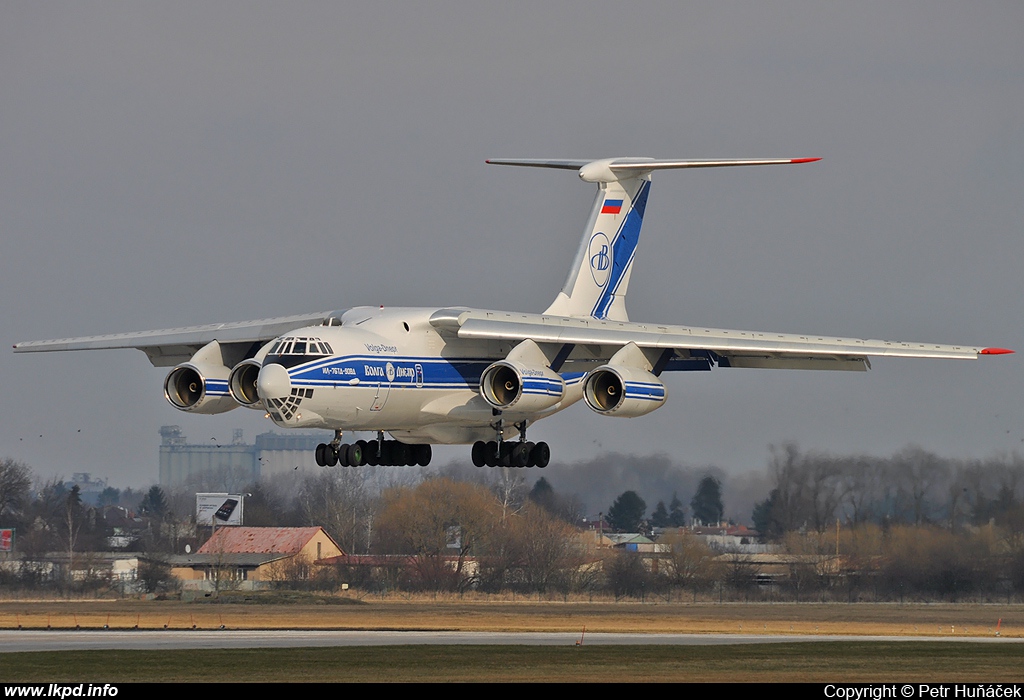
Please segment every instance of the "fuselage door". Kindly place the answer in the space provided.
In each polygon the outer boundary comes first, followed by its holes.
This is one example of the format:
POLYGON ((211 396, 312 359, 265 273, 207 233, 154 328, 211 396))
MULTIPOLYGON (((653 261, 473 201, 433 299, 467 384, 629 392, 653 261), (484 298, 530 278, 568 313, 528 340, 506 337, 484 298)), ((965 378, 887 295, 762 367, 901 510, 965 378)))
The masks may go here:
POLYGON ((390 392, 391 385, 396 376, 396 371, 394 366, 391 362, 387 362, 384 369, 386 382, 381 382, 377 384, 377 390, 375 398, 370 410, 373 412, 382 411, 390 392))

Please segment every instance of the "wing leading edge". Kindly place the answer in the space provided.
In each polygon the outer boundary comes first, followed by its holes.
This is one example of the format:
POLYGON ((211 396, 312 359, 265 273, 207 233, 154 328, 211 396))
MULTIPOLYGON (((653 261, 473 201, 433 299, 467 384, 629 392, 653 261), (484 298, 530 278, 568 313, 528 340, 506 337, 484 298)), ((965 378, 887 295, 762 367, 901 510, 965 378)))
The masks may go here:
POLYGON ((234 322, 136 332, 16 343, 13 347, 15 353, 131 348, 144 351, 154 366, 171 366, 186 361, 201 348, 215 339, 222 344, 244 344, 270 340, 293 329, 320 323, 334 314, 330 312, 234 322))
POLYGON ((981 355, 1008 354, 1014 351, 998 348, 849 338, 693 327, 551 316, 547 315, 464 310, 455 317, 448 316, 448 323, 460 338, 503 340, 513 341, 530 339, 542 343, 621 347, 631 342, 641 347, 681 351, 684 356, 694 351, 699 354, 712 353, 719 366, 806 369, 866 369, 868 357, 895 357, 951 359, 976 359, 981 355))

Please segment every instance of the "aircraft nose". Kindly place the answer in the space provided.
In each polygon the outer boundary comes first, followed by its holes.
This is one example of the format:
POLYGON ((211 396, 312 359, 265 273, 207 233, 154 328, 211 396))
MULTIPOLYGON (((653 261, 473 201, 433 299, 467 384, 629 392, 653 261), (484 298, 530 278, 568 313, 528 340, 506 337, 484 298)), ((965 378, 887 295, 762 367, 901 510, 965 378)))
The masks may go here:
POLYGON ((257 380, 257 389, 260 399, 268 399, 285 397, 290 394, 291 386, 290 378, 285 367, 276 363, 262 365, 257 380))

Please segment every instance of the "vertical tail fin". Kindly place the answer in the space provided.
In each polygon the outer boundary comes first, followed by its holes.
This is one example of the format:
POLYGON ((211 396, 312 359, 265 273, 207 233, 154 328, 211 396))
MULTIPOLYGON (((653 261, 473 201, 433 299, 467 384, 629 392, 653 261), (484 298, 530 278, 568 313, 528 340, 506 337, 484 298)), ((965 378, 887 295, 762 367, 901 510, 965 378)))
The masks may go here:
POLYGON ((599 183, 598 192, 575 260, 563 288, 545 313, 562 316, 589 316, 602 319, 627 320, 625 297, 642 225, 651 183, 649 173, 645 176, 599 183))
POLYGON ((517 159, 487 160, 492 164, 513 165, 578 170, 581 180, 598 183, 598 192, 578 250, 563 289, 545 312, 552 315, 597 318, 623 321, 628 320, 625 305, 625 298, 641 230, 650 188, 651 173, 655 170, 666 169, 800 163, 821 160, 817 158, 736 160, 657 160, 646 158, 614 158, 594 161, 517 159))

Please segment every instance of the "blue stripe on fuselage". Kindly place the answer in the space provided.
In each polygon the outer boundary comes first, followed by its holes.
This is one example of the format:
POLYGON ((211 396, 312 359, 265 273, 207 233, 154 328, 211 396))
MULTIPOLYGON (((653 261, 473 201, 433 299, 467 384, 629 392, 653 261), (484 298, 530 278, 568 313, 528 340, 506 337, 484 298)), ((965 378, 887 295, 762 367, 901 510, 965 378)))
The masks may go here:
MULTIPOLYGON (((294 386, 343 386, 355 379, 360 384, 368 383, 372 385, 388 382, 393 387, 407 387, 438 389, 477 389, 484 369, 497 360, 486 358, 447 358, 414 356, 389 356, 352 355, 321 358, 307 364, 294 367, 287 370, 294 386), (394 379, 389 381, 386 367, 390 363, 394 370, 394 379), (421 371, 417 374, 416 365, 420 365, 421 371)), ((557 380, 529 377, 524 379, 524 392, 560 393, 562 389, 557 380)), ((575 385, 584 379, 586 372, 567 372, 560 375, 567 386, 575 385)))

